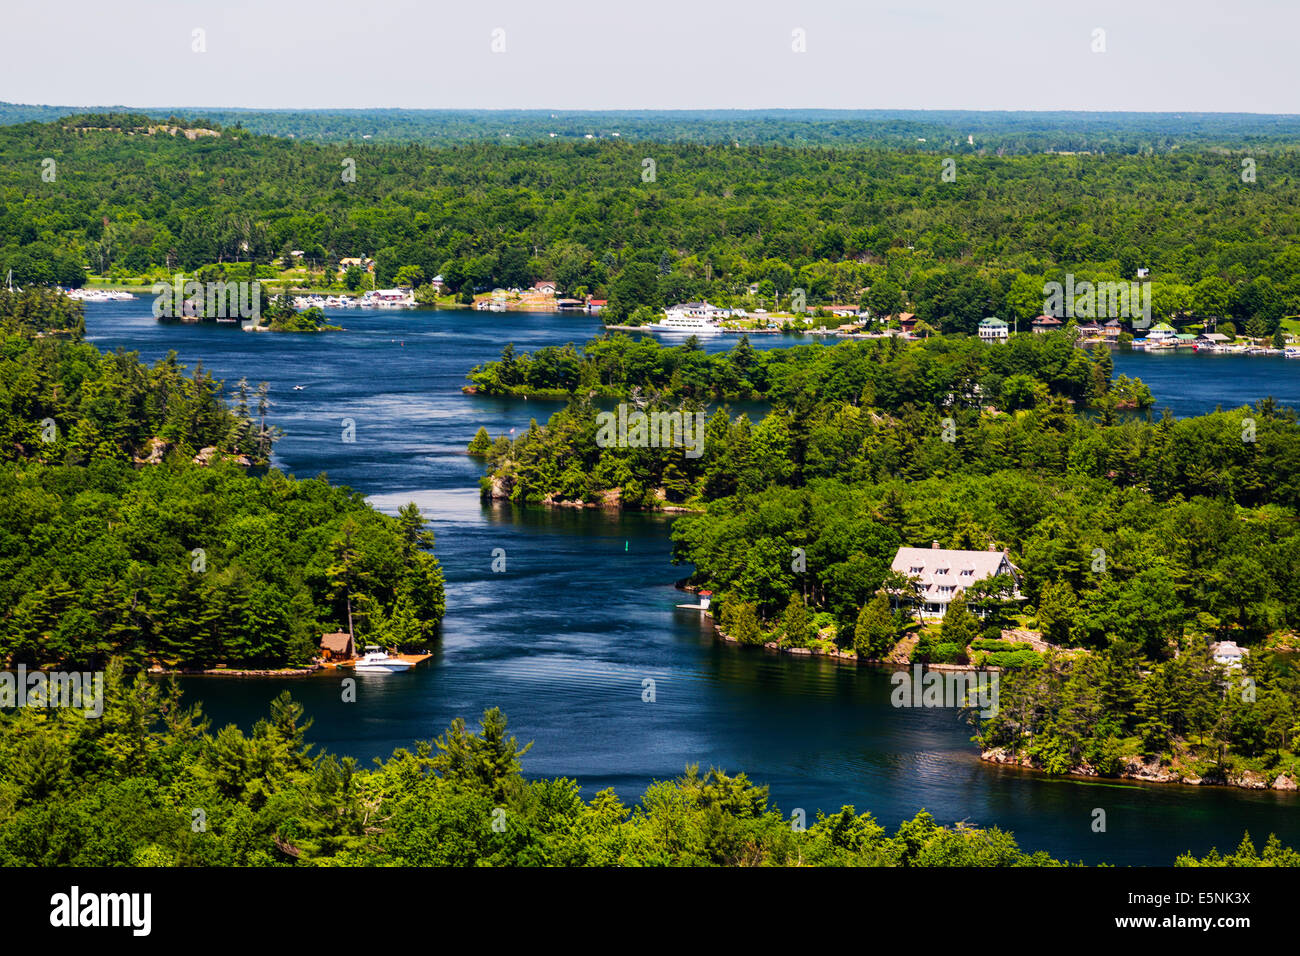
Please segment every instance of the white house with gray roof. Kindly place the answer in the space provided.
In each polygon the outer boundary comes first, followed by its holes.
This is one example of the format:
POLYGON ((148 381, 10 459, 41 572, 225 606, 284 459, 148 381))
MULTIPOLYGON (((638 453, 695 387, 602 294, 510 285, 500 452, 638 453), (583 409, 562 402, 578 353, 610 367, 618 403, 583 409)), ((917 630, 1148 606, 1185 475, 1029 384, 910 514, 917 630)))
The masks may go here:
POLYGON ((941 549, 936 540, 930 548, 900 547, 891 565, 892 571, 917 579, 920 590, 919 612, 922 617, 943 618, 951 601, 973 583, 1000 575, 1009 575, 1015 583, 1012 599, 1019 599, 1019 571, 1010 561, 1006 552, 992 548, 986 551, 941 549))

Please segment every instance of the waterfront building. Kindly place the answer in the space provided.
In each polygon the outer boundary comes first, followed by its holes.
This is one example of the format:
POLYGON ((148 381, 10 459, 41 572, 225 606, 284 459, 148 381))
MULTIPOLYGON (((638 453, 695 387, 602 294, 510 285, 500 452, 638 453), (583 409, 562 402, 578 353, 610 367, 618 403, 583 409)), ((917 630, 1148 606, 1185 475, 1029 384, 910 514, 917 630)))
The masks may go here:
POLYGON ((975 582, 1000 575, 1009 575, 1015 583, 1013 599, 1019 599, 1020 572, 1011 562, 1006 552, 992 547, 986 551, 942 549, 936 540, 930 548, 899 547, 891 566, 891 570, 917 580, 920 590, 919 614, 924 618, 943 618, 953 598, 975 582))

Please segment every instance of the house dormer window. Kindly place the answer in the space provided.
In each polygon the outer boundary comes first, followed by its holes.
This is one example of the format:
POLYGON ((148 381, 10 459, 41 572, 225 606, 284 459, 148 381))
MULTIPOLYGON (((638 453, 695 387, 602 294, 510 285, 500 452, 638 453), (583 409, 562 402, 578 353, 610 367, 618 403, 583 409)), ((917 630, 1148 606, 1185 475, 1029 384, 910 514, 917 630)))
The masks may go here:
POLYGON ((974 570, 969 568, 961 570, 961 577, 968 577, 973 576, 974 570))
POLYGON ((920 575, 923 571, 923 567, 918 566, 914 566, 909 568, 909 574, 914 575, 920 575))

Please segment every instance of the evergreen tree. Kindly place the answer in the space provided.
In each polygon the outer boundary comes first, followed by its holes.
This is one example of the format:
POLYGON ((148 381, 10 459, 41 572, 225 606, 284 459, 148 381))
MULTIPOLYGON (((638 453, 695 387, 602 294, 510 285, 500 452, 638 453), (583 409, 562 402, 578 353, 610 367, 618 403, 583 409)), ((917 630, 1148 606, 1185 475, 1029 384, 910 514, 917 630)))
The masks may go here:
POLYGON ((486 428, 481 426, 468 446, 467 451, 470 456, 482 457, 486 456, 492 447, 492 440, 486 428))
POLYGON ((1044 585, 1041 592, 1037 612, 1037 621, 1044 638, 1050 642, 1064 646, 1071 644, 1078 613, 1078 605, 1073 589, 1068 581, 1062 580, 1058 582, 1049 582, 1044 585))
POLYGON ((979 620, 968 611, 964 591, 959 591, 949 604, 941 623, 940 632, 940 642, 956 645, 963 648, 969 646, 970 642, 979 636, 979 620))
POLYGON ((786 646, 797 647, 805 647, 814 634, 813 622, 801 594, 793 593, 781 618, 781 628, 783 635, 783 642, 786 646))
POLYGON ((883 659, 894 648, 898 638, 898 632, 888 597, 882 591, 860 610, 854 629, 854 649, 860 658, 883 659))
POLYGON ((742 602, 735 605, 730 615, 730 625, 728 634, 740 643, 748 645, 757 645, 763 643, 763 636, 754 605, 748 602, 742 602))

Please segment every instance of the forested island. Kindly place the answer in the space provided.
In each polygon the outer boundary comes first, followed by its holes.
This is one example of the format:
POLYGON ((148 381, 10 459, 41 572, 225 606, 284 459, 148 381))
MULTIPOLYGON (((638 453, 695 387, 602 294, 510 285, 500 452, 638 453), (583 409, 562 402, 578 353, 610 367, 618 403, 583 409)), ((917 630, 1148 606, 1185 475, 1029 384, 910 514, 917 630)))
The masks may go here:
POLYGON ((425 520, 413 504, 395 518, 379 514, 359 495, 320 478, 301 481, 266 466, 277 430, 266 422, 271 399, 264 385, 252 395, 241 381, 228 404, 221 387, 201 366, 187 374, 172 355, 150 367, 126 352, 104 354, 80 339, 85 328, 79 305, 56 293, 30 290, 19 295, 0 290, 0 525, 0 656, 12 664, 103 666, 114 657, 133 668, 280 668, 306 665, 316 656, 322 631, 352 630, 358 639, 398 647, 423 647, 432 639, 444 610, 443 579, 425 520))
POLYGON ((1069 334, 1012 337, 1006 344, 992 344, 968 337, 910 342, 892 337, 878 341, 755 350, 745 334, 725 353, 707 354, 692 336, 682 346, 667 347, 650 337, 634 339, 624 334, 608 334, 577 349, 572 344, 520 354, 507 342, 500 360, 472 368, 467 376, 475 393, 521 397, 641 398, 672 403, 767 401, 785 404, 822 400, 899 410, 906 404, 952 405, 958 395, 965 406, 983 400, 1013 411, 1046 403, 1053 395, 1112 416, 1116 410, 1149 408, 1154 402, 1148 388, 1124 375, 1112 381, 1113 361, 1109 349, 1078 350, 1069 334))
MULTIPOLYGON (((1005 683, 1001 710, 977 729, 988 758, 1066 772, 1294 788, 1300 769, 1295 748, 1300 679, 1292 662, 1269 651, 1294 648, 1300 617, 1300 427, 1294 410, 1270 403, 1179 420, 1118 412, 1107 349, 1088 354, 1064 332, 1013 337, 1005 346, 952 339, 906 344, 890 339, 756 352, 742 339, 731 351, 707 356, 690 344, 671 349, 618 337, 501 360, 470 371, 475 387, 494 394, 568 394, 570 405, 512 439, 480 432, 468 450, 487 459, 483 496, 523 503, 687 509, 673 526, 674 559, 694 567, 688 585, 712 591, 712 611, 724 632, 737 642, 853 657, 1002 668, 1005 683), (1022 577, 1017 586, 996 577, 969 587, 941 621, 918 624, 919 590, 890 564, 901 546, 1005 550, 1022 577), (716 407, 708 416, 698 458, 683 448, 601 443, 595 394, 652 414, 723 401, 765 399, 770 409, 757 420, 716 407), (1206 649, 1219 640, 1250 648, 1244 667, 1225 670, 1206 649)), ((1125 382, 1122 394, 1150 404, 1142 383, 1125 382)))

